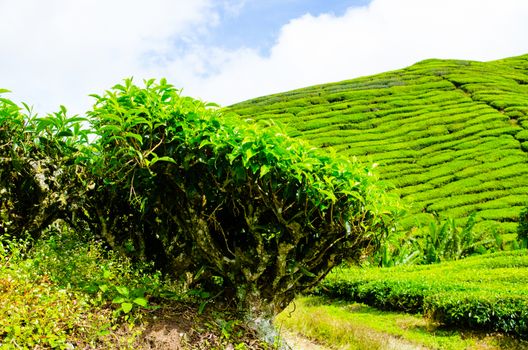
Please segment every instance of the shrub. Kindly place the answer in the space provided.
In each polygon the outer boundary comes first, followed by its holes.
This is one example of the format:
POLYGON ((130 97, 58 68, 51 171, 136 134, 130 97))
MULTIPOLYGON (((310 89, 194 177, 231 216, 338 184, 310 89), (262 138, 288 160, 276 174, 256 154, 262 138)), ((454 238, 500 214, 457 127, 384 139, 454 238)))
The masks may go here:
POLYGON ((40 232, 60 217, 68 220, 71 207, 82 202, 83 194, 78 181, 78 170, 73 163, 73 159, 82 144, 87 141, 88 131, 81 128, 82 118, 66 118, 66 110, 62 105, 59 112, 40 118, 33 116, 29 107, 24 104, 25 110, 6 98, 0 98, 0 234, 8 234, 15 237, 21 237, 28 233, 35 238, 40 232))
POLYGON ((357 259, 376 243, 380 231, 389 223, 391 213, 383 194, 374 183, 369 168, 333 155, 326 155, 306 144, 290 139, 280 127, 271 124, 267 127, 227 116, 214 107, 188 97, 181 97, 176 89, 163 80, 158 84, 151 80, 141 89, 127 79, 124 85, 117 85, 102 96, 93 95, 98 100, 89 115, 98 136, 93 157, 83 161, 92 173, 90 180, 95 183, 84 217, 95 232, 101 232, 109 244, 117 250, 141 259, 150 259, 175 276, 188 275, 196 285, 235 301, 240 309, 268 317, 283 309, 297 293, 316 284, 344 258, 357 259))
POLYGON ((110 265, 106 270, 119 279, 124 280, 120 275, 126 272, 133 271, 129 265, 122 265, 120 260, 107 258, 101 245, 79 241, 78 237, 69 232, 58 232, 36 242, 26 239, 13 240, 8 237, 0 236, 0 289, 2 295, 0 299, 0 348, 5 349, 51 349, 94 348, 117 349, 128 349, 127 342, 133 340, 133 335, 122 332, 118 338, 110 332, 122 322, 108 306, 111 299, 99 299, 93 294, 84 292, 78 282, 84 277, 85 282, 96 280, 104 269, 110 265), (69 242, 67 248, 62 244, 69 242), (87 273, 79 274, 79 270, 87 273))
POLYGON ((402 266, 387 268, 353 268, 337 269, 329 275, 315 291, 316 293, 347 300, 362 302, 381 309, 420 313, 448 326, 510 333, 524 338, 528 338, 528 308, 525 270, 528 266, 528 257, 523 251, 511 251, 472 257, 463 260, 424 266, 402 266))

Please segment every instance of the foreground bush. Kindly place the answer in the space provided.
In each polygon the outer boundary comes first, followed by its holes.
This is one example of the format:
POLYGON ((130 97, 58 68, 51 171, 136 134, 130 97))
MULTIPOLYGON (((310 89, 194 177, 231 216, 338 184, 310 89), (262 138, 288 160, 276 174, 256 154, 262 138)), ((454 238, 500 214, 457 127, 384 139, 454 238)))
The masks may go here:
POLYGON ((108 251, 100 241, 95 241, 88 236, 75 233, 62 226, 55 224, 37 240, 0 237, 0 349, 148 349, 165 349, 177 344, 183 349, 223 349, 233 347, 237 349, 276 349, 260 340, 234 312, 223 307, 211 306, 197 313, 202 298, 192 291, 181 290, 181 283, 164 279, 147 265, 135 264, 112 251, 108 251), (159 328, 165 328, 169 323, 172 331, 160 333, 159 328))
POLYGON ((228 117, 214 107, 188 97, 181 97, 176 89, 162 80, 159 84, 149 80, 142 89, 128 80, 122 85, 117 85, 102 96, 96 96, 97 103, 89 115, 98 137, 93 157, 83 161, 91 173, 89 179, 94 185, 86 218, 96 232, 101 232, 112 247, 138 258, 153 260, 161 267, 175 276, 187 275, 191 282, 226 299, 235 301, 239 308, 258 316, 270 317, 283 309, 297 293, 315 285, 344 258, 358 258, 374 245, 391 214, 381 192, 375 185, 369 168, 333 155, 326 155, 301 142, 290 139, 279 126, 263 125, 228 117))
POLYGON ((381 269, 368 268, 364 269, 347 269, 334 272, 324 280, 317 292, 330 296, 362 302, 382 309, 421 313, 449 326, 510 333, 524 338, 528 337, 528 277, 526 273, 528 266, 528 257, 523 251, 515 251, 472 257, 459 261, 426 266, 412 266, 381 269))
MULTIPOLYGON (((88 130, 81 128, 83 119, 78 117, 67 117, 65 108, 61 106, 60 111, 43 117, 34 116, 26 104, 23 109, 8 99, 0 97, 0 234, 8 234, 13 237, 23 237, 27 234, 35 238, 52 223, 60 218, 74 224, 72 212, 81 209, 85 191, 79 179, 79 172, 84 171, 73 163, 81 148, 88 140, 88 130)), ((8 92, 0 89, 0 93, 8 92)))

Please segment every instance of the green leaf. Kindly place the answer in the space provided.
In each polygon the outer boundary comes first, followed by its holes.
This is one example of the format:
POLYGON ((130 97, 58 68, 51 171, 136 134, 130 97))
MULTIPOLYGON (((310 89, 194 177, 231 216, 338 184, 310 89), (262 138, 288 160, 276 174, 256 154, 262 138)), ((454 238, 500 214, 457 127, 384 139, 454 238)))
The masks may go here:
POLYGON ((70 130, 66 130, 59 132, 57 135, 57 137, 69 137, 73 136, 73 132, 70 130))
POLYGON ((177 163, 172 157, 166 156, 161 157, 157 158, 157 161, 163 161, 172 163, 177 164, 177 163))
POLYGON ((41 118, 43 119, 38 119, 37 122, 36 132, 39 133, 44 130, 51 125, 53 125, 53 122, 48 118, 41 118))
POLYGON ((130 122, 130 127, 137 126, 135 125, 141 124, 145 124, 152 128, 152 122, 151 122, 145 118, 141 117, 136 117, 131 121, 130 122))
POLYGON ((73 116, 75 117, 68 118, 67 122, 70 124, 74 123, 79 122, 87 121, 87 119, 83 117, 73 116))
POLYGON ((199 146, 200 149, 207 145, 213 144, 213 142, 209 141, 211 140, 206 139, 202 141, 199 146))
POLYGON ((14 102, 8 99, 0 98, 0 102, 2 102, 9 105, 13 106, 17 106, 14 102))
POLYGON ((147 307, 148 305, 148 301, 147 299, 142 297, 138 297, 133 300, 134 303, 143 307, 147 307))
POLYGON ((12 91, 5 89, 0 89, 0 93, 8 93, 12 91))
POLYGON ((99 330, 97 333, 98 336, 105 336, 111 333, 110 330, 106 329, 101 329, 103 330, 99 330))
POLYGON ((121 304, 125 302, 127 300, 124 297, 120 296, 115 298, 112 300, 112 303, 117 304, 121 304))
POLYGON ((199 315, 203 314, 205 308, 207 304, 207 302, 204 302, 200 303, 198 310, 198 314, 201 314, 199 315))
POLYGON ((316 275, 311 272, 304 267, 305 266, 300 266, 300 271, 305 275, 312 278, 316 277, 316 275))
POLYGON ((96 94, 90 94, 87 96, 92 97, 98 100, 101 100, 102 98, 100 95, 96 94))
POLYGON ((103 272, 103 278, 106 279, 110 279, 112 277, 112 273, 108 270, 104 269, 103 272))
POLYGON ((133 304, 128 302, 125 302, 121 304, 121 307, 122 309, 125 314, 129 313, 132 309, 133 308, 133 304))
POLYGON ((155 156, 151 161, 148 162, 149 166, 151 166, 159 161, 169 162, 174 164, 178 164, 177 163, 172 157, 167 156, 159 157, 155 156))
POLYGON ((119 90, 125 92, 126 90, 126 89, 123 85, 119 84, 117 84, 113 86, 112 89, 115 90, 119 90))
POLYGON ((140 144, 143 144, 143 139, 139 134, 131 133, 132 132, 128 132, 124 134, 125 138, 128 137, 136 139, 140 144))
POLYGON ((127 287, 123 286, 116 286, 116 289, 118 293, 126 297, 130 296, 129 295, 129 289, 127 287))
POLYGON ((232 163, 233 165, 234 160, 238 157, 238 154, 234 153, 231 153, 227 155, 228 159, 231 165, 232 163))
POLYGON ((120 117, 116 115, 107 114, 109 115, 104 115, 104 119, 101 119, 105 122, 114 121, 120 124, 122 124, 124 122, 123 118, 120 117))
POLYGON ((124 137, 116 135, 109 137, 108 140, 105 140, 105 143, 115 142, 120 141, 125 139, 124 137))
POLYGON ((108 131, 116 133, 120 133, 122 130, 123 129, 118 126, 114 125, 105 125, 100 128, 99 129, 100 132, 106 132, 108 131))
POLYGON ((255 154, 251 148, 249 148, 245 150, 246 161, 247 160, 248 160, 252 158, 255 154))
POLYGON ((266 175, 270 171, 270 167, 267 165, 262 165, 260 168, 260 178, 261 178, 266 175))
POLYGON ((260 165, 258 164, 252 164, 250 167, 251 170, 253 174, 255 174, 259 171, 260 167, 260 165))

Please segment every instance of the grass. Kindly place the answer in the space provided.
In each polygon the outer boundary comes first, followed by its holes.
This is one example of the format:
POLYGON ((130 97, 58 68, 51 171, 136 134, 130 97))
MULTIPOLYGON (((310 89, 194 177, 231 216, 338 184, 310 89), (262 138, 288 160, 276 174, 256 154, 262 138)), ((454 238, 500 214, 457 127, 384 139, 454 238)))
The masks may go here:
MULTIPOLYGON (((331 147, 343 154, 356 156, 366 162, 380 163, 379 174, 382 179, 393 184, 394 189, 408 206, 410 217, 429 207, 441 217, 465 218, 474 210, 485 226, 506 234, 513 234, 515 229, 511 222, 517 220, 521 205, 528 203, 526 188, 526 172, 528 168, 528 55, 490 62, 443 60, 426 60, 404 69, 351 80, 309 87, 284 93, 261 97, 228 107, 229 111, 257 120, 276 119, 287 126, 292 136, 303 138, 320 147, 331 147), (496 199, 493 194, 500 190, 502 195, 496 199), (467 195, 478 191, 479 198, 467 195)), ((414 220, 404 219, 403 223, 410 224, 414 220)))
POLYGON ((390 349, 433 349, 448 350, 471 349, 519 349, 528 345, 522 341, 496 334, 488 334, 480 332, 467 332, 445 328, 421 316, 405 313, 381 311, 363 304, 332 300, 327 298, 310 296, 299 298, 277 317, 275 323, 284 331, 299 333, 315 342, 333 349, 353 350, 390 349))
POLYGON ((323 282, 317 292, 333 297, 361 302, 387 310, 398 310, 426 315, 445 325, 466 329, 476 329, 508 333, 528 339, 528 256, 524 250, 519 250, 471 257, 461 260, 432 265, 412 266, 400 266, 389 268, 347 268, 334 270, 323 282))
POLYGON ((225 308, 218 307, 199 296, 199 290, 189 290, 181 283, 165 279, 148 265, 132 262, 107 249, 101 242, 56 226, 37 240, 17 240, 0 235, 0 349, 146 349, 165 348, 194 349, 223 349, 232 344, 238 349, 272 349, 264 344, 238 319, 236 314, 225 308))
POLYGON ((59 240, 55 237, 39 242, 33 247, 29 248, 29 241, 12 241, 3 237, 0 243, 0 290, 2 294, 0 301, 0 349, 35 348, 54 348, 67 349, 77 347, 120 349, 131 348, 136 335, 133 324, 117 317, 108 300, 103 300, 101 292, 89 293, 78 284, 82 280, 91 283, 95 274, 102 273, 104 266, 108 267, 107 271, 122 279, 122 273, 127 267, 118 267, 119 261, 111 258, 103 258, 101 249, 96 245, 85 245, 67 240, 59 240), (119 338, 114 336, 121 332, 119 338))

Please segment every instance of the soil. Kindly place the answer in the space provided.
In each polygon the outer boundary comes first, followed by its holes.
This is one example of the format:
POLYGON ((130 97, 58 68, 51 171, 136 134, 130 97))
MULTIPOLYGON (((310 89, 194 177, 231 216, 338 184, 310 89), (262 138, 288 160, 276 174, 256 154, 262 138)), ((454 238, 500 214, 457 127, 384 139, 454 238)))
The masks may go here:
POLYGON ((176 303, 168 307, 166 305, 151 313, 148 318, 144 320, 144 331, 137 341, 135 348, 139 350, 187 350, 234 349, 237 344, 244 343, 248 349, 264 349, 261 344, 255 332, 236 321, 232 313, 225 310, 207 310, 201 314, 198 311, 198 305, 180 304, 176 303))
POLYGON ((285 342, 289 345, 292 350, 331 350, 330 348, 326 347, 315 342, 307 338, 300 334, 288 332, 284 332, 281 334, 285 342))
MULTIPOLYGON (((136 340, 135 348, 139 350, 200 350, 221 349, 234 350, 237 344, 244 343, 247 349, 258 350, 265 348, 254 331, 241 324, 229 329, 227 333, 223 333, 221 324, 229 321, 230 313, 226 311, 209 310, 201 314, 197 312, 198 306, 181 303, 163 307, 151 312, 144 322, 144 333, 136 340)), ((295 350, 331 350, 327 347, 297 333, 284 331, 280 334, 284 342, 282 349, 295 350)), ((382 338, 386 349, 403 350, 421 350, 425 348, 410 343, 396 337, 385 334, 382 338)), ((379 332, 373 331, 372 337, 380 337, 379 332)))

